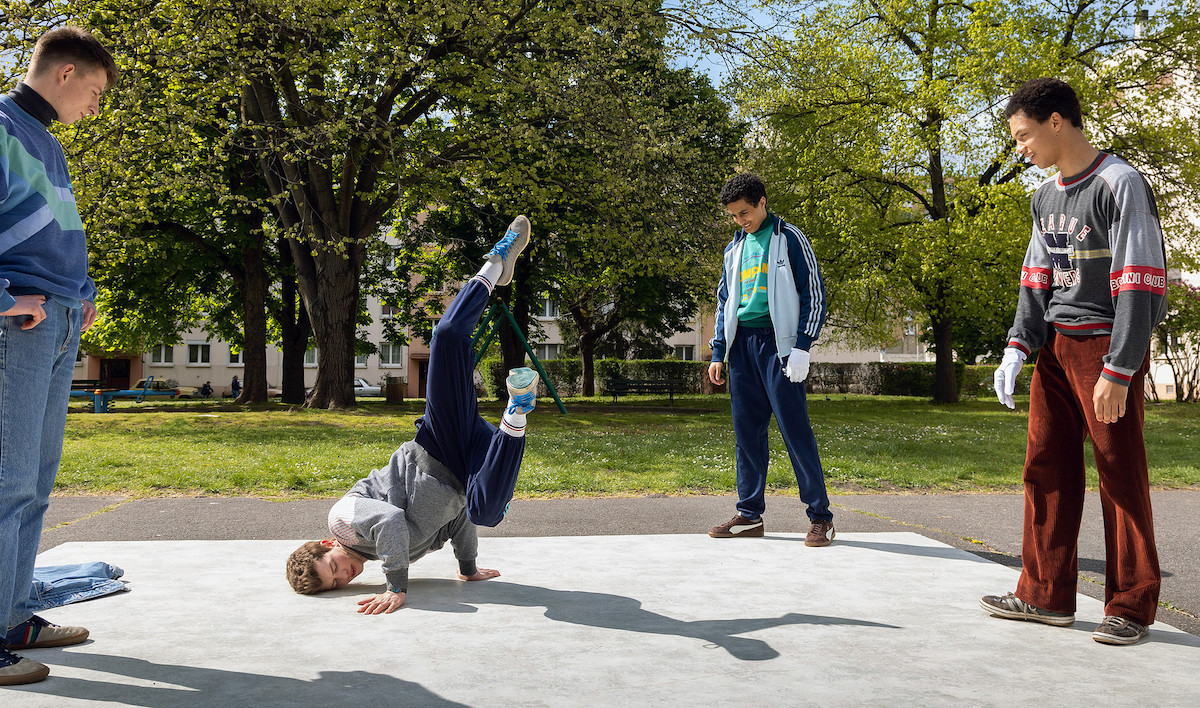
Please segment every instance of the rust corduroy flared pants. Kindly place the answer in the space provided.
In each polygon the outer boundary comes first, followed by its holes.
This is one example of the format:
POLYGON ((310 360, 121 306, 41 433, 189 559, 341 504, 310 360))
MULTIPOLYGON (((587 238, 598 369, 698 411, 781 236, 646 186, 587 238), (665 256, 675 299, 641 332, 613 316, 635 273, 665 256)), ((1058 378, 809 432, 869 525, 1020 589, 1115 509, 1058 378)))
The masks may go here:
POLYGON ((1110 344, 1110 336, 1074 336, 1055 333, 1040 351, 1032 380, 1028 432, 1027 455, 1024 470, 1025 510, 1022 552, 1022 572, 1015 594, 1022 600, 1040 608, 1062 612, 1075 612, 1078 568, 1077 553, 1085 490, 1085 462, 1083 444, 1090 436, 1097 465, 1106 547, 1105 613, 1148 625, 1154 621, 1162 578, 1155 544, 1143 432, 1144 410, 1143 388, 1149 357, 1130 382, 1126 411, 1116 424, 1106 424, 1096 419, 1092 397, 1110 344))

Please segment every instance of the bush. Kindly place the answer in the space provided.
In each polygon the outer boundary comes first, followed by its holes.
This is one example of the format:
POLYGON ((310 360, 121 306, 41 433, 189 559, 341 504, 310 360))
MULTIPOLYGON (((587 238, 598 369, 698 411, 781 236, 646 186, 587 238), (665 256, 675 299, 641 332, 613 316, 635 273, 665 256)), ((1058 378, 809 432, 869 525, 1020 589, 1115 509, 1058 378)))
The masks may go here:
MULTIPOLYGON (((582 359, 562 358, 564 359, 540 360, 541 365, 560 396, 577 395, 582 392, 582 359)), ((499 357, 490 357, 479 363, 478 368, 484 377, 488 396, 499 400, 507 397, 506 386, 507 371, 499 357)), ((549 391, 544 381, 539 381, 537 396, 542 397, 550 396, 549 391)))
MULTIPOLYGON (((990 397, 995 395, 993 385, 994 375, 996 364, 967 365, 963 383, 960 386, 960 392, 964 395, 990 397)), ((1033 370, 1032 361, 1028 361, 1022 368, 1018 375, 1015 390, 1016 394, 1029 394, 1033 370)))
MULTIPOLYGON (((582 380, 583 360, 576 358, 563 358, 540 361, 546 374, 560 396, 579 395, 583 390, 582 380)), ((539 386, 539 396, 550 394, 544 383, 539 386)))
POLYGON ((702 383, 710 363, 698 361, 684 361, 672 359, 646 360, 603 359, 595 361, 595 375, 598 385, 598 393, 606 394, 605 386, 607 381, 614 378, 651 380, 656 379, 680 379, 686 382, 689 392, 702 393, 702 383))
POLYGON ((811 364, 808 382, 808 391, 815 393, 851 393, 864 394, 875 393, 879 388, 879 370, 870 363, 830 363, 818 362, 811 364))
MULTIPOLYGON (((870 362, 866 363, 813 363, 810 369, 809 390, 814 393, 859 393, 873 395, 892 395, 932 397, 936 379, 936 364, 932 362, 870 362)), ((967 366, 961 363, 955 363, 957 389, 963 392, 967 366)))

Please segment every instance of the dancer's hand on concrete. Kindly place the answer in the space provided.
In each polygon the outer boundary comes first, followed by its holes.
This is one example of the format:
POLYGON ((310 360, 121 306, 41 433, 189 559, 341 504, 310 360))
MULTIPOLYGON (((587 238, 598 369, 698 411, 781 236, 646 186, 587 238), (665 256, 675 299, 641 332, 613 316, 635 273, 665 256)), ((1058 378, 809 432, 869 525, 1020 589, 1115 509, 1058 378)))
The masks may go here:
POLYGON ((1105 378, 1101 377, 1097 382, 1094 388, 1093 400, 1096 418, 1101 422, 1108 424, 1116 423, 1126 412, 1126 403, 1129 392, 1129 387, 1120 385, 1105 378))
POLYGON ((401 607, 405 603, 406 593, 402 592, 396 592, 386 591, 376 595, 364 598, 358 602, 359 607, 358 612, 365 614, 373 614, 390 613, 401 607))
POLYGON ((460 573, 458 576, 461 580, 468 581, 478 581, 492 579, 500 576, 499 570, 481 568, 477 568, 477 572, 473 575, 467 576, 460 573))

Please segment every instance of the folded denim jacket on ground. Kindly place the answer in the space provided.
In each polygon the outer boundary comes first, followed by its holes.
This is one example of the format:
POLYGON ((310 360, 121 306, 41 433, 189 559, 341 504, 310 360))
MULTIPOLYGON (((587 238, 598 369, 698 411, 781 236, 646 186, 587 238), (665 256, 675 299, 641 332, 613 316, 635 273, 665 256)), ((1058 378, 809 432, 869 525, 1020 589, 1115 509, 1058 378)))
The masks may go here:
POLYGON ((127 590, 126 584, 117 579, 123 575, 122 569, 103 562, 91 562, 78 564, 36 567, 29 602, 30 611, 36 612, 117 592, 127 590))

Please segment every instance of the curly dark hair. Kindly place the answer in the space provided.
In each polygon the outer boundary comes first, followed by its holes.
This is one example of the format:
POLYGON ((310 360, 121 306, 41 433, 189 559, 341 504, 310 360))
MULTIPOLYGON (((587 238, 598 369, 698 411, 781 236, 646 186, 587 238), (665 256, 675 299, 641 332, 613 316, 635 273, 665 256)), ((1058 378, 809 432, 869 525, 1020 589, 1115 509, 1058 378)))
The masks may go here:
POLYGON ((720 192, 720 200, 723 205, 728 205, 741 199, 745 199, 750 205, 755 205, 766 196, 766 186, 757 175, 750 173, 743 173, 734 176, 727 181, 720 192))
POLYGON ((316 571, 316 562, 332 549, 318 541, 308 541, 291 554, 286 564, 286 577, 295 591, 301 594, 314 594, 321 591, 321 580, 316 571))
POLYGON ((1082 115, 1080 103, 1077 94, 1069 84, 1057 78, 1043 77, 1027 81, 1011 96, 1005 109, 1005 118, 1011 118, 1019 112, 1038 122, 1045 122, 1055 111, 1077 128, 1082 128, 1082 115))

